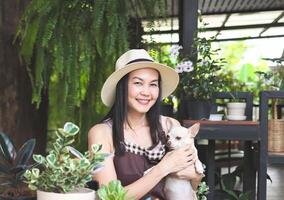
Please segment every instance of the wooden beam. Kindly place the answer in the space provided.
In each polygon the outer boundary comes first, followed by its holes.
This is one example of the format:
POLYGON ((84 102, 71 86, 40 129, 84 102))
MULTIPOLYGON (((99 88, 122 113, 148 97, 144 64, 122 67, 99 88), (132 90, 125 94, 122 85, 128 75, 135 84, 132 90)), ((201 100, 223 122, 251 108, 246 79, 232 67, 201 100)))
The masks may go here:
POLYGON ((183 0, 181 1, 180 10, 180 37, 181 44, 183 47, 183 51, 184 55, 186 55, 191 56, 193 40, 194 40, 194 35, 195 35, 197 31, 198 19, 198 0, 183 0))

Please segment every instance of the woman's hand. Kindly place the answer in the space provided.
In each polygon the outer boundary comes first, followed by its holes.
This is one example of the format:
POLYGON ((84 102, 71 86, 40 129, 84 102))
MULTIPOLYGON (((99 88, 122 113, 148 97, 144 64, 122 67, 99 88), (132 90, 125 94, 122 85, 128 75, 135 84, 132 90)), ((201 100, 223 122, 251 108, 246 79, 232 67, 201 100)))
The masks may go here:
POLYGON ((186 168, 194 163, 197 157, 196 149, 189 146, 187 146, 167 153, 159 163, 158 165, 163 172, 167 175, 171 173, 174 173, 186 168))
POLYGON ((203 177, 205 175, 197 173, 196 170, 195 166, 194 165, 196 161, 198 158, 197 154, 197 150, 194 146, 194 148, 192 148, 192 153, 193 151, 192 156, 193 158, 191 163, 193 164, 185 168, 174 173, 175 176, 180 179, 184 179, 188 180, 195 179, 201 176, 203 177))

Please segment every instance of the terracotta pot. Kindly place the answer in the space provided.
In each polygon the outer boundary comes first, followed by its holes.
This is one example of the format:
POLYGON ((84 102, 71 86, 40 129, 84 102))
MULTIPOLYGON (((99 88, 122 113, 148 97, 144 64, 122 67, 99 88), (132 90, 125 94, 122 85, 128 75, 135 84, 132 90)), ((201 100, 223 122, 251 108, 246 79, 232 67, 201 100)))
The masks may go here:
POLYGON ((73 192, 65 193, 60 193, 46 192, 38 190, 37 193, 37 200, 95 200, 95 191, 87 188, 81 188, 83 189, 79 189, 73 192))

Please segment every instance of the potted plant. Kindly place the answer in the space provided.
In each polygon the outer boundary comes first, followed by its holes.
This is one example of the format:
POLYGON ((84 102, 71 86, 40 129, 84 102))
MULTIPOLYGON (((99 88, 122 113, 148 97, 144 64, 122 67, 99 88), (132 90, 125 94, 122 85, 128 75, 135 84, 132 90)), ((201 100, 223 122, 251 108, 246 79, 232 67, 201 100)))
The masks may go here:
POLYGON ((231 96, 230 102, 227 103, 227 119, 232 120, 244 120, 246 119, 245 112, 246 106, 246 102, 242 102, 244 101, 242 99, 238 97, 238 92, 229 92, 229 93, 231 96))
MULTIPOLYGON (((216 37, 211 37, 208 39, 204 37, 195 37, 193 47, 192 58, 187 57, 179 56, 177 64, 176 69, 180 76, 180 81, 176 91, 176 95, 180 101, 180 105, 183 106, 178 110, 189 110, 186 117, 193 119, 208 118, 210 113, 211 105, 211 100, 214 93, 219 92, 223 89, 223 82, 219 76, 220 71, 224 63, 224 59, 216 57, 219 50, 212 47, 212 42, 216 37), (185 100, 186 105, 182 105, 185 100), (193 59, 196 57, 198 59, 193 59)), ((202 23, 202 20, 199 21, 202 23)))
POLYGON ((75 199, 94 200, 95 196, 94 190, 85 188, 86 183, 92 180, 92 172, 100 167, 107 154, 99 152, 102 146, 100 145, 93 145, 90 152, 81 153, 71 146, 74 141, 74 137, 79 131, 79 127, 70 122, 66 122, 63 129, 58 129, 56 142, 53 144, 53 148, 49 152, 47 156, 37 155, 33 155, 33 159, 39 164, 38 168, 32 168, 31 170, 27 170, 24 175, 30 189, 37 190, 37 200, 48 200, 52 199, 61 200, 71 200, 75 199))
MULTIPOLYGON (((113 180, 112 182, 111 180, 107 186, 103 185, 97 192, 97 196, 102 200, 125 200, 126 198, 127 191, 124 189, 119 180, 113 180)), ((128 200, 130 200, 129 198, 128 200)))
POLYGON ((34 195, 24 182, 23 179, 23 175, 26 170, 33 166, 28 164, 29 161, 35 146, 35 139, 31 139, 27 141, 22 145, 18 151, 16 149, 10 137, 4 133, 0 131, 0 190, 1 194, 0 195, 0 199, 7 200, 30 200, 35 199, 34 195))

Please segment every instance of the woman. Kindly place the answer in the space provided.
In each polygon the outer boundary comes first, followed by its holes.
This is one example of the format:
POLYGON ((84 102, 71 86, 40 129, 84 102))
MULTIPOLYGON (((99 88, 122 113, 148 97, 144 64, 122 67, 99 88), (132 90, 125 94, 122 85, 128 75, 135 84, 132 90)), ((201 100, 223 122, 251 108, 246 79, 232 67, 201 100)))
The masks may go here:
POLYGON ((94 179, 98 181, 100 185, 105 184, 112 180, 119 179, 127 191, 127 196, 137 199, 156 198, 165 199, 163 192, 163 178, 172 173, 176 173, 180 178, 186 178, 185 168, 193 163, 196 157, 196 152, 188 147, 166 153, 165 150, 165 136, 169 128, 166 125, 166 120, 170 120, 175 124, 179 124, 177 120, 159 115, 159 106, 161 99, 167 96, 175 90, 179 80, 178 74, 172 69, 159 63, 155 63, 145 50, 141 49, 134 49, 126 52, 116 61, 116 70, 106 81, 102 89, 101 96, 103 103, 107 106, 112 108, 101 124, 96 125, 90 129, 88 141, 90 146, 95 143, 102 144, 102 151, 115 155, 106 159, 102 170, 95 174, 94 179))

